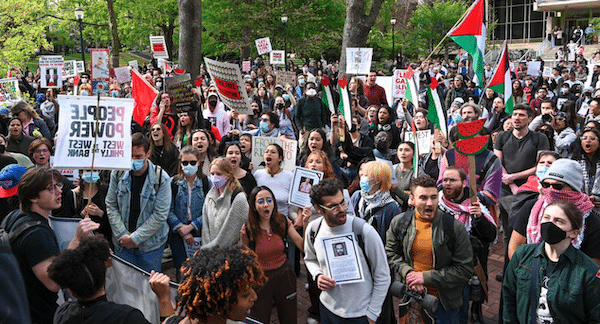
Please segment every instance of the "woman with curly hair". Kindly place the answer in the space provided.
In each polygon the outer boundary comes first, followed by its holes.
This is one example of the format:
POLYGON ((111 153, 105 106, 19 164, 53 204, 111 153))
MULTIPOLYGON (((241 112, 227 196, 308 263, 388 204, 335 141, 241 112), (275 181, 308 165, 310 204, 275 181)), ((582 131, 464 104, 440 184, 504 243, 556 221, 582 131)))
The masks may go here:
POLYGON ((192 258, 187 260, 182 267, 183 278, 179 288, 179 301, 177 305, 179 314, 185 313, 185 316, 172 316, 163 323, 170 324, 195 324, 200 323, 225 324, 228 319, 235 321, 244 321, 248 312, 252 307, 258 296, 252 287, 262 285, 267 281, 262 269, 256 258, 256 254, 249 249, 243 249, 238 246, 231 246, 224 248, 214 248, 198 251, 192 258))
MULTIPOLYGON (((57 324, 76 323, 150 323, 144 316, 141 311, 128 305, 123 305, 108 301, 104 290, 106 269, 112 265, 112 260, 108 243, 105 239, 98 236, 83 237, 77 248, 66 250, 60 255, 54 259, 48 268, 48 276, 60 286, 67 289, 77 300, 70 300, 59 306, 54 315, 53 322, 57 324)), ((150 285, 153 291, 158 295, 160 316, 168 316, 174 313, 169 296, 169 277, 161 273, 156 273, 152 271, 150 278, 150 285)))
POLYGON ((304 247, 304 240, 294 228, 290 220, 278 211, 273 192, 266 186, 254 187, 249 198, 250 210, 247 223, 240 230, 242 243, 256 252, 258 256, 258 260, 268 279, 267 283, 257 291, 258 298, 251 312, 251 317, 263 323, 269 323, 273 301, 274 299, 280 323, 285 324, 297 324, 296 276, 287 257, 287 244, 290 239, 302 251, 304 247))

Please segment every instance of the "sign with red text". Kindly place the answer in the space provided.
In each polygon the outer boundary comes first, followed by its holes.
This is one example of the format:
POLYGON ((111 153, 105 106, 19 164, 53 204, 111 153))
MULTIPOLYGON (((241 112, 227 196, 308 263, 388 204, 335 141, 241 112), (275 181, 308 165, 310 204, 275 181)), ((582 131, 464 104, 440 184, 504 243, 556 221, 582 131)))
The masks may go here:
POLYGON ((271 51, 270 54, 270 64, 273 65, 285 65, 285 51, 271 51))
POLYGON ((266 137, 252 136, 252 153, 251 160, 253 164, 253 172, 265 168, 264 157, 264 152, 269 145, 275 143, 280 145, 283 149, 283 160, 280 167, 293 173, 295 167, 298 143, 296 140, 283 139, 278 137, 266 137))
POLYGON ((251 69, 251 61, 243 61, 242 64, 242 68, 243 72, 249 72, 251 69))
POLYGON ((166 58, 168 59, 169 57, 164 36, 150 36, 150 45, 152 53, 153 53, 155 58, 161 58, 165 59, 166 58))
POLYGON ((57 99, 61 108, 59 114, 59 121, 54 162, 53 168, 89 168, 93 165, 99 169, 116 169, 127 170, 131 168, 131 122, 134 103, 133 99, 101 97, 99 106, 97 98, 89 96, 67 96, 59 95, 57 99))
POLYGON ((265 37, 265 38, 256 39, 255 42, 257 49, 259 55, 262 55, 268 53, 272 51, 272 49, 269 37, 265 37))
POLYGON ((409 71, 406 69, 396 69, 394 72, 392 88, 392 93, 394 98, 404 98, 406 93, 407 88, 406 79, 406 75, 409 71))
POLYGON ((241 72, 237 64, 231 64, 205 58, 206 68, 211 77, 215 82, 221 101, 227 106, 235 110, 241 114, 252 114, 252 110, 248 98, 242 79, 241 72))
POLYGON ((40 76, 40 88, 62 88, 62 74, 64 59, 62 56, 40 56, 39 60, 40 76))

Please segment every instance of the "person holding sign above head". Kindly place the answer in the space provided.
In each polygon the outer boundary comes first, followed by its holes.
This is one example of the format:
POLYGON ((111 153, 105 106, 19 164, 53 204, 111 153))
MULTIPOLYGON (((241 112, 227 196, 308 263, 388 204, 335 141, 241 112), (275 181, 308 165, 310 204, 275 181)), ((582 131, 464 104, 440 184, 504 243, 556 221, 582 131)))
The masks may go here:
POLYGON ((116 171, 111 172, 109 190, 106 198, 107 212, 113 233, 112 238, 116 255, 149 272, 152 270, 161 271, 162 253, 166 242, 169 229, 167 220, 172 197, 170 181, 167 172, 150 161, 150 140, 140 133, 134 133, 132 137, 132 167, 130 172, 116 171))
POLYGON ((257 253, 259 262, 268 279, 267 283, 257 290, 258 298, 251 310, 250 317, 264 323, 270 323, 271 311, 274 299, 280 323, 285 324, 297 324, 297 309, 296 276, 287 257, 287 250, 290 239, 299 249, 304 250, 304 239, 294 228, 290 220, 278 212, 273 192, 267 187, 261 186, 253 189, 249 197, 250 210, 247 222, 241 227, 241 242, 257 253))

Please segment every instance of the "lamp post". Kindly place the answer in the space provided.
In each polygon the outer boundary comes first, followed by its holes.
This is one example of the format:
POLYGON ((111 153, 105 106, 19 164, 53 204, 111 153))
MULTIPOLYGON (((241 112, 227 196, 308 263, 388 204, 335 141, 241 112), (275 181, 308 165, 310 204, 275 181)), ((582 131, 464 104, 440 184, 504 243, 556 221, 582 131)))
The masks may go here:
POLYGON ((288 67, 287 62, 287 36, 286 25, 288 20, 288 16, 286 14, 282 14, 281 19, 284 29, 284 43, 285 41, 284 48, 284 62, 285 66, 284 71, 287 71, 288 67))
POLYGON ((80 35, 81 49, 81 53, 84 69, 85 71, 86 62, 85 64, 84 46, 82 32, 83 27, 83 23, 82 21, 84 17, 84 11, 81 7, 77 7, 75 10, 75 16, 79 23, 80 35))
POLYGON ((392 26, 392 37, 393 41, 392 54, 392 63, 395 58, 395 26, 396 22, 397 22, 395 18, 391 18, 390 21, 390 22, 392 26))

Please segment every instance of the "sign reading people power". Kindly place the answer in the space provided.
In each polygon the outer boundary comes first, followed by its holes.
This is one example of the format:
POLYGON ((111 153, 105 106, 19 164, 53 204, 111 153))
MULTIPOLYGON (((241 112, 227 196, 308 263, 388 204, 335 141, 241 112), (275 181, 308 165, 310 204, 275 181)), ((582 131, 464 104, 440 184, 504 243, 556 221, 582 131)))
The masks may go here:
POLYGON ((132 99, 102 97, 99 106, 96 98, 87 96, 61 96, 57 98, 61 108, 59 114, 59 131, 57 137, 54 164, 54 168, 82 168, 91 167, 93 154, 95 149, 94 167, 101 169, 131 169, 131 122, 134 103, 132 99), (96 146, 93 148, 96 129, 97 133, 96 146), (96 127, 96 117, 99 121, 96 127))
POLYGON ((252 109, 249 103, 248 97, 243 84, 240 70, 238 65, 236 64, 225 63, 205 58, 206 68, 211 77, 215 82, 221 101, 227 106, 235 110, 241 114, 252 114, 252 109))

